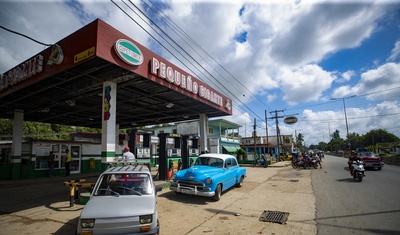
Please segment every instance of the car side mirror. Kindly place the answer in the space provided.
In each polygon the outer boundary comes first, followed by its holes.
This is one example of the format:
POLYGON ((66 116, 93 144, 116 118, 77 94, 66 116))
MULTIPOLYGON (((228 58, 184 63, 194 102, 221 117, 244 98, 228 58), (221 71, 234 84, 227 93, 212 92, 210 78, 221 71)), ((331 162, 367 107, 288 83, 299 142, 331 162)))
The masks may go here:
POLYGON ((155 186, 156 194, 158 194, 156 193, 162 191, 162 186, 155 186))

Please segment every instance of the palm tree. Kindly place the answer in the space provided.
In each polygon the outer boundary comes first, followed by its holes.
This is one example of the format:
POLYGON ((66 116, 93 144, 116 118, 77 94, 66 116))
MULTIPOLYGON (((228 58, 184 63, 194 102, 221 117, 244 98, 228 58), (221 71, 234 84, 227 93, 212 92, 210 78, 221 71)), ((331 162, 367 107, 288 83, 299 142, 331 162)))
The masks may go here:
POLYGON ((304 134, 303 136, 300 132, 296 137, 296 147, 299 148, 301 147, 304 140, 304 134))

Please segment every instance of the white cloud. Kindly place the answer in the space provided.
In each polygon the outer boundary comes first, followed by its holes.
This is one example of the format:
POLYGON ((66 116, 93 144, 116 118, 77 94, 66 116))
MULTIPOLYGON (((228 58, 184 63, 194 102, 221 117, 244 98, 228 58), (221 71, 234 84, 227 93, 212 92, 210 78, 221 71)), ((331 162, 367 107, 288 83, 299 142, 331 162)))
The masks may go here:
POLYGON ((295 70, 283 69, 279 75, 281 82, 281 88, 284 93, 283 99, 289 104, 293 105, 302 102, 314 101, 318 101, 321 96, 323 91, 330 88, 332 81, 336 78, 330 73, 325 71, 317 65, 307 65, 295 70))
POLYGON ((398 58, 400 57, 400 41, 398 41, 395 43, 395 47, 392 49, 391 54, 387 60, 388 61, 393 61, 398 58))
POLYGON ((353 70, 349 70, 345 72, 342 74, 342 79, 345 81, 350 81, 351 78, 355 76, 355 72, 353 70))
MULTIPOLYGON (((390 132, 398 128, 398 119, 396 114, 400 113, 400 101, 384 101, 372 107, 366 108, 358 108, 356 98, 354 98, 354 103, 346 101, 346 109, 349 133, 355 133, 362 135, 373 129, 385 129, 390 132)), ((325 111, 315 111, 307 109, 303 111, 302 116, 299 121, 296 129, 302 129, 302 134, 304 135, 308 145, 313 144, 317 144, 322 141, 329 142, 329 132, 331 135, 334 131, 338 130, 341 138, 346 138, 346 127, 343 107, 339 105, 340 108, 335 111, 331 110, 325 111)))
POLYGON ((370 100, 387 99, 391 97, 395 97, 399 93, 400 85, 400 64, 392 63, 387 63, 375 69, 369 70, 361 74, 361 78, 356 85, 352 87, 347 85, 336 88, 332 95, 337 98, 355 95, 367 95, 366 98, 370 100))

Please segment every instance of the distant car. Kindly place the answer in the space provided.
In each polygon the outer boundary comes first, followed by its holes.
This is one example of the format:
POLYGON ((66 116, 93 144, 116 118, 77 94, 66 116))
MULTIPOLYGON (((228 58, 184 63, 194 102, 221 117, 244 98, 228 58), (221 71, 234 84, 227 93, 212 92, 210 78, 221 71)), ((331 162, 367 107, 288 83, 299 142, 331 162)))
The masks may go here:
POLYGON ((358 155, 360 158, 364 163, 364 167, 367 168, 376 168, 379 170, 381 170, 384 165, 385 164, 381 161, 380 157, 378 157, 372 152, 359 152, 358 155))
POLYGON ((208 154, 204 154, 199 156, 193 166, 189 168, 175 172, 172 178, 173 180, 170 186, 171 190, 179 193, 202 196, 211 197, 216 201, 220 200, 222 192, 234 186, 240 187, 243 185, 243 181, 246 176, 246 169, 239 166, 238 162, 234 156, 225 154, 214 154, 210 153, 208 154))
POLYGON ((156 198, 156 192, 161 191, 162 187, 156 187, 153 182, 151 174, 147 166, 139 165, 130 165, 126 166, 120 166, 112 167, 108 169, 100 175, 94 187, 89 200, 83 209, 79 218, 77 229, 77 234, 87 235, 98 234, 159 234, 159 225, 156 198))
POLYGON ((362 147, 358 148, 356 148, 356 152, 358 153, 363 152, 368 152, 366 148, 362 147))

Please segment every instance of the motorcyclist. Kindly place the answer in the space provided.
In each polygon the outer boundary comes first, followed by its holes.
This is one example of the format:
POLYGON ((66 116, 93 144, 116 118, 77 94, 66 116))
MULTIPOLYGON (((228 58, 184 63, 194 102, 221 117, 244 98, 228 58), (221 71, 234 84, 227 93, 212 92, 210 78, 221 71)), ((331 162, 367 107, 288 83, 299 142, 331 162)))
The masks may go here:
POLYGON ((348 164, 351 176, 352 175, 353 175, 354 166, 353 168, 352 164, 353 162, 359 160, 361 161, 360 157, 358 155, 354 150, 353 152, 352 150, 351 155, 348 160, 348 164))

